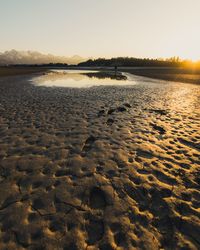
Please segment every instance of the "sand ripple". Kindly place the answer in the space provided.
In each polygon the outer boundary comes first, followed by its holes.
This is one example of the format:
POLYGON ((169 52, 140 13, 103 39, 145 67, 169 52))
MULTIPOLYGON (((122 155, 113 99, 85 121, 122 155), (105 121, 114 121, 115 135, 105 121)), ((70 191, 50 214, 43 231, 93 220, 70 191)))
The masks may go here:
POLYGON ((0 249, 105 249, 200 249, 200 180, 199 176, 200 154, 200 87, 196 85, 161 82, 152 80, 130 87, 97 87, 86 89, 71 89, 36 87, 28 83, 26 77, 0 78, 0 223, 0 249))

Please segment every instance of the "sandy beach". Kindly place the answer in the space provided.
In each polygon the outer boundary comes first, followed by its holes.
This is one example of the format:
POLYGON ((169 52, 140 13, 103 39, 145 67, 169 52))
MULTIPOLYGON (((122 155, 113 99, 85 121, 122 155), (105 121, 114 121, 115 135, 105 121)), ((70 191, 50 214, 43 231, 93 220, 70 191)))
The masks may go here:
POLYGON ((23 249, 46 250, 65 249, 109 250, 132 249, 200 249, 200 244, 200 130, 200 86, 195 84, 179 83, 140 78, 139 84, 120 87, 103 86, 80 89, 64 88, 37 87, 30 83, 31 76, 9 76, 0 78, 0 244, 0 250, 23 249))

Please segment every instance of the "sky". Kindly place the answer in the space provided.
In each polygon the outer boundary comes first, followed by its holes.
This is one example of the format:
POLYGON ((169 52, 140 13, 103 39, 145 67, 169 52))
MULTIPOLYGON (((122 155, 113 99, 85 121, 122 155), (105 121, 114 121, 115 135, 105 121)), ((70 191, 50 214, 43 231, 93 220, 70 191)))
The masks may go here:
POLYGON ((115 57, 119 56, 159 58, 168 58, 174 56, 178 56, 184 59, 200 60, 200 0, 0 0, 0 52, 11 49, 22 50, 31 50, 65 56, 79 55, 85 57, 115 57))

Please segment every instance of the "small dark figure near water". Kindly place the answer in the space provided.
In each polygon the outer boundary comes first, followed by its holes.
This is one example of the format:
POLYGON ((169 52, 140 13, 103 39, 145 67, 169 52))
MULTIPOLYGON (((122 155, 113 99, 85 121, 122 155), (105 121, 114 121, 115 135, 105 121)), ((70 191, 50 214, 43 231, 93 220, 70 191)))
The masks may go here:
POLYGON ((117 75, 117 66, 114 66, 115 71, 115 75, 117 75))

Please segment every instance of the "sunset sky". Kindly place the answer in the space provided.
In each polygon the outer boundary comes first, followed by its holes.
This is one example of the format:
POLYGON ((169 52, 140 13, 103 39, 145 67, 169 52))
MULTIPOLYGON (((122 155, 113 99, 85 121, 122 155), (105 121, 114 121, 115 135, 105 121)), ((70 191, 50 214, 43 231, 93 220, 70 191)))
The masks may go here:
POLYGON ((155 58, 177 56, 183 58, 196 60, 200 59, 200 0, 111 0, 0 0, 0 52, 11 49, 24 50, 32 50, 39 51, 43 53, 51 53, 56 55, 71 56, 76 54, 86 57, 90 56, 95 57, 114 57, 119 56, 148 57, 155 58))

